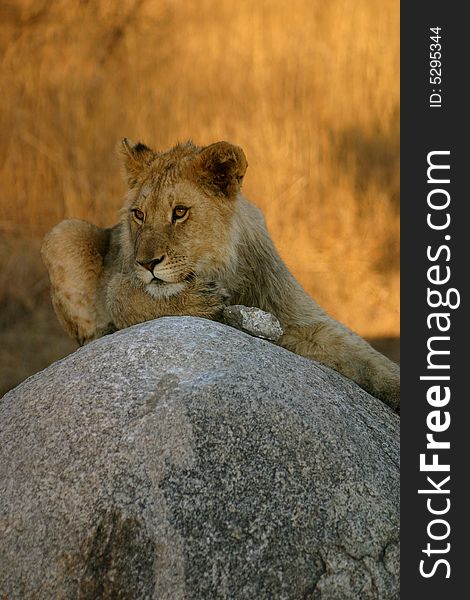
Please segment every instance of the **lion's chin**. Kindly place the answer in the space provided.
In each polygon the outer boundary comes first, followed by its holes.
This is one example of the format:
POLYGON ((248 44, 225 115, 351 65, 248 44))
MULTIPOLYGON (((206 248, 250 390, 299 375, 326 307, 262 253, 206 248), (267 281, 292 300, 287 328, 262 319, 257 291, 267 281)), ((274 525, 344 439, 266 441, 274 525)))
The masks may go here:
POLYGON ((186 285, 184 282, 167 282, 160 279, 154 277, 151 282, 146 285, 146 289, 147 293, 156 298, 168 298, 172 296, 176 295, 180 293, 185 289, 186 285))

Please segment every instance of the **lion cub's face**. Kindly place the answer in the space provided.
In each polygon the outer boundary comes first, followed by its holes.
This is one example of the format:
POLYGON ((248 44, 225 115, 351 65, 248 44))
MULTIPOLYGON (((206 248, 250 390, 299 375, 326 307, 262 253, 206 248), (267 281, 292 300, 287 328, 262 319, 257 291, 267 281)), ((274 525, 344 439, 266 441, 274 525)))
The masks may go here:
POLYGON ((237 232, 233 222, 235 203, 247 165, 243 150, 226 142, 220 142, 201 149, 189 142, 162 153, 155 152, 143 144, 133 144, 125 139, 122 144, 129 188, 128 201, 122 212, 122 247, 130 269, 153 296, 169 296, 182 290, 196 276, 216 277, 217 271, 227 264, 237 242, 237 232))

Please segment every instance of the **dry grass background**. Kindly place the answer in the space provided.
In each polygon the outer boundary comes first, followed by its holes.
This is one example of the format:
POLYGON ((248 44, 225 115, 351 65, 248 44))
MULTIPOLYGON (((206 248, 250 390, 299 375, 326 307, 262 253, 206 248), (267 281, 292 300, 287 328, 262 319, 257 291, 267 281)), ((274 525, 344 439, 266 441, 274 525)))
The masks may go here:
POLYGON ((0 393, 74 348, 56 324, 48 300, 47 279, 38 255, 41 235, 66 216, 84 218, 101 225, 113 224, 125 190, 115 150, 116 144, 125 135, 161 150, 189 137, 201 145, 225 138, 243 147, 250 163, 244 186, 247 196, 264 210, 271 233, 284 259, 306 288, 331 314, 368 338, 399 335, 399 0, 292 0, 288 3, 278 0, 201 0, 192 3, 181 0, 3 0, 0 4, 1 95, 0 104, 0 393))

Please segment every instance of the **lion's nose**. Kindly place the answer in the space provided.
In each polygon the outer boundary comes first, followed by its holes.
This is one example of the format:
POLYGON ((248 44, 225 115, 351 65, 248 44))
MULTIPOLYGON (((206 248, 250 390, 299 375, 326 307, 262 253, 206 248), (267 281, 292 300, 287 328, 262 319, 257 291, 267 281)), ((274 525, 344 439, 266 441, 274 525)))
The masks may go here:
POLYGON ((159 264, 164 260, 165 256, 164 255, 160 257, 146 262, 137 261, 141 266, 145 268, 153 274, 153 269, 154 271, 155 266, 159 264))

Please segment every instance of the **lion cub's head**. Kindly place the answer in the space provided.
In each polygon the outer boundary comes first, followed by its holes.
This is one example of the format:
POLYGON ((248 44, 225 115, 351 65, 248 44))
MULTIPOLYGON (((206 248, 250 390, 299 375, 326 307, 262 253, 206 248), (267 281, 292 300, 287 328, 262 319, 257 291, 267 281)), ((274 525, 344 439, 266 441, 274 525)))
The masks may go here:
POLYGON ((201 148, 189 142, 178 145, 165 152, 156 152, 141 143, 135 144, 124 138, 122 145, 122 150, 129 188, 126 205, 122 210, 121 238, 123 251, 129 268, 152 295, 158 296, 178 293, 196 276, 216 276, 218 270, 226 266, 234 252, 238 237, 233 217, 238 194, 247 166, 245 155, 241 149, 226 142, 220 142, 201 148))

